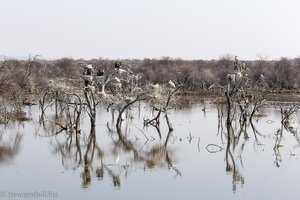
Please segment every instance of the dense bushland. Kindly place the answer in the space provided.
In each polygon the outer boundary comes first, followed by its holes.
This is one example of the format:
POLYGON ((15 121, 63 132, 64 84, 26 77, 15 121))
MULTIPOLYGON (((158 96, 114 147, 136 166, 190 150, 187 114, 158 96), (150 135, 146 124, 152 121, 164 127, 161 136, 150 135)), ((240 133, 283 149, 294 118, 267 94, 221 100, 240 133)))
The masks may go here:
MULTIPOLYGON (((27 60, 5 59, 0 62, 0 96, 4 97, 8 100, 19 100, 23 99, 25 95, 33 94, 39 90, 48 89, 50 81, 73 88, 75 90, 83 87, 81 76, 83 72, 83 66, 86 64, 93 64, 95 71, 104 70, 104 73, 109 71, 114 67, 114 63, 121 61, 123 66, 125 66, 140 77, 140 84, 153 83, 165 83, 172 79, 173 83, 186 81, 181 91, 190 94, 222 94, 222 90, 219 86, 225 86, 227 81, 226 74, 232 73, 232 69, 234 58, 226 55, 218 60, 189 60, 173 59, 168 57, 164 57, 160 59, 155 59, 133 60, 135 59, 121 60, 96 59, 88 60, 76 60, 69 58, 63 58, 56 60, 42 60, 35 56, 30 56, 27 60)), ((300 88, 300 58, 292 59, 283 58, 271 61, 265 60, 244 61, 247 67, 246 72, 250 82, 251 88, 263 88, 265 92, 271 93, 292 92, 298 92, 300 88)))

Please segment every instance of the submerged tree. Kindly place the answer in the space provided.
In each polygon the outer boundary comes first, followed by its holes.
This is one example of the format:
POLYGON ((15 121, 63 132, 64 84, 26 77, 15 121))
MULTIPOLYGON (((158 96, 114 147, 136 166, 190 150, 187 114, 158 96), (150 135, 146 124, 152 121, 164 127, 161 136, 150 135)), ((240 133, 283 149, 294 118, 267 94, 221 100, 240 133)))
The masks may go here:
POLYGON ((234 73, 230 74, 227 74, 227 85, 224 87, 227 106, 227 117, 226 124, 231 125, 232 121, 235 117, 239 117, 239 122, 246 122, 243 124, 247 125, 247 120, 251 121, 258 111, 260 107, 264 106, 266 101, 264 98, 264 91, 260 88, 252 87, 250 83, 251 81, 246 72, 246 63, 240 63, 236 56, 235 58, 234 65, 234 73))
POLYGON ((83 75, 85 86, 83 90, 86 103, 87 103, 89 117, 90 117, 91 126, 94 127, 96 126, 96 107, 97 105, 95 91, 96 93, 96 89, 93 74, 93 66, 90 64, 89 64, 85 66, 85 70, 83 75))
POLYGON ((239 103, 239 105, 245 105, 249 102, 246 96, 245 87, 248 81, 248 77, 245 73, 246 69, 246 67, 244 63, 239 63, 239 62, 236 56, 235 58, 234 67, 234 73, 230 74, 227 74, 227 78, 228 82, 226 87, 225 90, 225 94, 227 105, 227 118, 226 122, 227 124, 231 124, 233 117, 233 113, 234 103, 239 103))

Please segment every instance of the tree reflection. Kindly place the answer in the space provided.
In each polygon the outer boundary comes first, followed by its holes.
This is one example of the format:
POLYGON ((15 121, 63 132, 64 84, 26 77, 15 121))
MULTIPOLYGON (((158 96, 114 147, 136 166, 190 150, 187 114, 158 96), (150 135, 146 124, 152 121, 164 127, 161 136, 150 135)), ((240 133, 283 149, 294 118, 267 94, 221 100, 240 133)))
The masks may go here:
POLYGON ((4 163, 6 164, 10 162, 19 152, 20 148, 20 144, 22 139, 22 135, 18 133, 14 134, 5 134, 5 133, 1 131, 0 134, 0 163, 4 163))
POLYGON ((299 110, 299 106, 297 105, 292 105, 292 106, 285 108, 281 108, 281 124, 280 128, 277 129, 274 135, 275 143, 273 149, 275 158, 274 162, 274 166, 279 167, 281 166, 282 161, 282 157, 280 151, 281 147, 283 147, 282 143, 284 136, 284 132, 289 133, 293 135, 297 143, 300 144, 299 136, 297 130, 299 129, 294 127, 292 121, 297 119, 299 123, 299 113, 298 115, 299 110))
MULTIPOLYGON (((260 131, 255 127, 255 123, 253 121, 254 116, 252 112, 249 118, 246 114, 244 120, 237 120, 233 119, 231 124, 226 124, 226 142, 225 161, 226 165, 225 169, 227 173, 232 175, 232 188, 235 193, 239 184, 245 184, 245 179, 244 175, 240 172, 239 167, 242 166, 243 168, 243 152, 246 144, 251 140, 248 139, 252 136, 249 130, 253 130, 252 131, 254 138, 254 150, 258 147, 262 145, 261 139, 263 139, 267 137, 259 132, 260 131)), ((281 107, 281 125, 275 132, 273 137, 274 141, 273 151, 274 153, 274 167, 280 167, 283 161, 282 156, 280 151, 283 146, 284 136, 285 138, 285 132, 290 133, 294 136, 297 143, 299 143, 299 137, 297 132, 298 128, 295 128, 291 122, 298 118, 298 106, 294 106, 283 109, 281 107)), ((220 118, 222 111, 221 109, 218 109, 218 133, 221 126, 220 118)), ((241 119, 239 115, 235 115, 236 119, 241 119)), ((257 122, 262 115, 257 115, 257 122)))
MULTIPOLYGON (((88 187, 91 183, 91 175, 92 165, 94 157, 95 152, 96 140, 96 135, 95 126, 91 126, 90 132, 86 149, 84 156, 84 170, 82 173, 82 184, 84 188, 88 187)), ((99 148, 96 150, 100 150, 99 148)))
POLYGON ((174 160, 175 155, 174 154, 175 152, 170 148, 168 146, 169 141, 172 134, 172 131, 169 131, 166 138, 164 143, 158 145, 154 145, 150 150, 146 152, 146 163, 145 167, 149 169, 160 168, 166 168, 166 167, 170 170, 171 170, 175 171, 176 175, 182 176, 181 175, 183 174, 175 167, 174 160))
MULTIPOLYGON (((228 124, 226 125, 227 129, 227 142, 225 156, 226 167, 225 169, 227 173, 232 175, 232 190, 235 191, 236 191, 237 187, 237 183, 238 185, 239 183, 243 185, 245 183, 245 179, 243 175, 239 172, 239 169, 237 164, 237 160, 234 156, 233 153, 235 152, 235 148, 238 143, 237 136, 235 135, 231 124, 228 124)), ((242 156, 240 152, 240 161, 242 161, 242 156)), ((242 143, 241 150, 242 152, 243 150, 243 145, 242 143)))
MULTIPOLYGON (((163 113, 166 118, 160 121, 160 126, 150 126, 143 129, 134 123, 139 121, 141 127, 145 119, 133 120, 136 111, 134 105, 144 96, 140 96, 131 100, 112 116, 110 123, 107 123, 106 136, 105 140, 102 140, 103 132, 97 135, 95 126, 79 126, 83 121, 76 111, 78 105, 68 108, 64 108, 63 115, 58 114, 58 117, 52 120, 45 116, 44 130, 48 131, 45 135, 48 137, 53 136, 51 143, 52 151, 59 156, 65 169, 78 169, 80 172, 80 178, 83 188, 87 188, 91 186, 94 181, 108 181, 114 188, 120 188, 124 181, 131 175, 141 170, 148 171, 153 171, 159 169, 167 170, 178 176, 182 175, 181 170, 176 167, 176 152, 172 147, 171 142, 174 137, 173 129, 168 125, 167 112, 163 113), (145 133, 149 128, 156 137, 155 138, 145 133), (131 127, 135 127, 140 131, 136 134, 131 127), (141 131, 144 135, 138 135, 141 131)), ((245 150, 249 144, 253 142, 254 151, 261 147, 265 139, 271 139, 261 133, 257 127, 260 115, 247 114, 237 111, 230 123, 226 123, 226 118, 222 111, 227 108, 223 105, 217 109, 218 118, 216 123, 217 137, 221 137, 221 145, 208 145, 207 148, 213 148, 219 147, 219 151, 210 151, 210 153, 215 153, 224 151, 224 167, 226 174, 230 176, 232 185, 233 192, 238 191, 245 183, 246 179, 243 170, 244 164, 245 150)), ((284 140, 284 130, 292 133, 298 142, 297 128, 293 127, 291 121, 290 117, 282 117, 289 120, 283 121, 281 126, 276 132, 273 138, 275 142, 273 150, 275 157, 274 165, 279 168, 282 162, 280 148, 284 140)), ((192 138, 191 132, 187 141, 192 138)), ((154 119, 157 116, 154 111, 154 119)), ((192 140, 191 144, 196 143, 192 140)), ((233 108, 232 112, 236 112, 233 108)))
MULTIPOLYGON (((127 127, 131 124, 131 120, 125 119, 118 119, 119 125, 115 131, 111 128, 107 131, 110 136, 110 142, 109 149, 104 150, 99 140, 97 140, 96 127, 91 125, 88 135, 82 129, 79 132, 67 130, 60 131, 60 125, 57 123, 53 125, 53 123, 46 123, 45 126, 53 127, 44 129, 55 133, 46 133, 46 136, 54 138, 51 141, 52 152, 60 156, 65 170, 83 168, 80 176, 82 180, 82 187, 87 188, 93 183, 93 177, 96 177, 100 181, 106 180, 106 177, 110 179, 113 186, 117 188, 121 187, 122 181, 137 170, 167 169, 173 171, 177 175, 181 175, 180 171, 175 165, 175 151, 168 146, 169 142, 172 137, 172 130, 169 130, 164 139, 163 137, 158 143, 150 140, 146 140, 147 145, 141 143, 131 137, 132 135, 127 127), (126 133, 122 133, 125 129, 126 133)), ((60 122, 60 124, 65 124, 64 122, 60 122)))
MULTIPOLYGON (((250 135, 249 127, 251 128, 255 139, 254 142, 254 147, 260 145, 260 138, 266 137, 260 133, 255 126, 252 120, 253 114, 250 119, 248 115, 244 115, 244 113, 241 113, 242 117, 237 114, 233 116, 235 116, 230 123, 223 122, 222 115, 222 106, 218 110, 218 134, 221 126, 222 128, 222 123, 224 123, 226 127, 226 132, 225 136, 226 140, 225 162, 226 166, 225 169, 226 173, 232 175, 232 189, 234 193, 237 189, 237 185, 245 185, 245 179, 244 175, 240 172, 240 167, 243 167, 243 153, 246 145, 249 141, 250 135)), ((221 135, 222 142, 223 140, 222 133, 221 135)))

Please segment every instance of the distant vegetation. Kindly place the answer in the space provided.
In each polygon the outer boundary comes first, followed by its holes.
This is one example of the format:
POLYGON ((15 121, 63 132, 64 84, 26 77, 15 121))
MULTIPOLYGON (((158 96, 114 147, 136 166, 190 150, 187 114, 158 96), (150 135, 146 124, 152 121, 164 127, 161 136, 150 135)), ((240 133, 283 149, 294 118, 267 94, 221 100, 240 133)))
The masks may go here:
MULTIPOLYGON (((75 90, 83 87, 81 76, 83 72, 83 66, 87 64, 93 64, 95 71, 100 70, 108 71, 114 67, 116 60, 99 59, 87 60, 76 60, 69 58, 64 58, 49 61, 45 60, 40 60, 39 57, 32 56, 25 60, 6 59, 0 62, 0 96, 4 97, 8 100, 24 99, 24 95, 32 94, 38 89, 46 89, 49 84, 49 80, 71 87, 75 90)), ((159 59, 129 60, 120 60, 124 66, 129 67, 131 71, 141 77, 139 80, 141 84, 152 83, 165 83, 171 80, 176 83, 186 82, 180 92, 191 94, 218 94, 223 95, 223 90, 218 87, 226 85, 227 79, 227 74, 233 72, 232 68, 234 60, 234 57, 226 56, 216 60, 207 61, 203 60, 192 60, 190 61, 166 57, 159 59)), ((252 61, 240 61, 246 63, 247 68, 246 72, 252 88, 258 87, 263 88, 266 93, 298 92, 300 88, 300 58, 291 59, 284 58, 274 61, 263 60, 263 59, 252 61)))

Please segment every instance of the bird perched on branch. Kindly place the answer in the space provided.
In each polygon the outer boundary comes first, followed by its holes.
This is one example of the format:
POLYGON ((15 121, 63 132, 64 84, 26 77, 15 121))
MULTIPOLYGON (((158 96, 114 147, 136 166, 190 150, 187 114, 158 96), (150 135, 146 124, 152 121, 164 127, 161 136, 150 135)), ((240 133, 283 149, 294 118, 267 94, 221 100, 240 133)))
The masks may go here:
POLYGON ((119 83, 121 82, 119 78, 117 77, 115 77, 114 80, 119 83))
POLYGON ((175 85, 170 79, 168 83, 171 87, 176 88, 176 86, 175 85))
POLYGON ((121 66, 121 62, 116 62, 114 68, 118 71, 119 70, 121 66))
POLYGON ((85 66, 84 69, 84 75, 88 75, 88 76, 92 75, 93 66, 90 64, 89 64, 85 66))
POLYGON ((103 69, 99 69, 96 75, 99 76, 103 76, 104 74, 104 70, 103 69))

